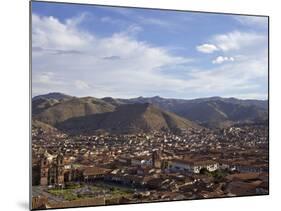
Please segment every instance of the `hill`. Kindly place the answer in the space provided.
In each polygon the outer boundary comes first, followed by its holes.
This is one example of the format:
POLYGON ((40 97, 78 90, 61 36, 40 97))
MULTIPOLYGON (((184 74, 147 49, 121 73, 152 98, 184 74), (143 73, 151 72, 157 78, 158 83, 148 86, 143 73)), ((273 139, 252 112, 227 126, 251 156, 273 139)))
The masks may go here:
POLYGON ((117 99, 124 103, 150 103, 159 107, 163 109, 174 113, 180 116, 191 120, 208 127, 221 127, 239 122, 243 123, 247 122, 264 121, 268 119, 268 101, 264 100, 242 100, 234 98, 223 98, 219 97, 203 98, 189 100, 179 99, 168 99, 155 96, 156 97, 146 98, 141 97, 129 99, 117 99))
POLYGON ((47 132, 57 132, 57 129, 54 127, 45 123, 41 122, 37 120, 32 120, 32 127, 33 129, 37 129, 47 132))
POLYGON ((112 111, 116 108, 113 105, 99 99, 91 97, 77 98, 73 98, 66 100, 62 100, 60 101, 52 99, 40 99, 33 100, 32 104, 33 110, 33 118, 42 122, 55 126, 59 123, 71 118, 76 117, 86 116, 88 115, 106 112, 112 111), (42 105, 42 109, 40 106, 40 109, 38 105, 42 105), (38 103, 39 100, 42 103, 38 103))
POLYGON ((72 96, 57 92, 54 92, 46 94, 42 95, 39 95, 32 98, 32 101, 40 99, 51 100, 65 100, 73 98, 72 96))
MULTIPOLYGON (((148 109, 145 111, 151 111, 150 107, 156 107, 164 112, 169 113, 169 116, 175 115, 179 118, 194 122, 202 126, 211 128, 224 127, 236 124, 249 124, 259 122, 268 122, 268 100, 244 100, 233 98, 212 97, 208 98, 201 98, 189 100, 181 99, 172 99, 162 98, 158 96, 147 98, 142 97, 127 99, 121 99, 109 97, 102 98, 86 97, 79 98, 59 93, 49 93, 51 94, 41 95, 33 98, 32 103, 32 109, 33 119, 55 126, 59 125, 64 128, 70 126, 75 121, 79 122, 83 120, 91 122, 91 124, 76 123, 83 127, 88 126, 93 130, 97 130, 102 121, 102 129, 113 131, 123 130, 121 127, 126 127, 125 131, 129 131, 129 128, 135 126, 132 122, 136 121, 141 122, 141 127, 140 132, 145 128, 138 115, 134 121, 129 119, 128 115, 133 115, 129 118, 134 118, 133 114, 141 111, 148 104, 148 109), (116 124, 118 119, 122 124, 116 124), (124 116, 127 118, 125 122, 124 116), (104 115, 97 115, 104 113, 104 115), (95 120, 92 119, 94 115, 95 120)), ((150 113, 151 118, 147 118, 148 126, 151 122, 153 128, 157 129, 155 122, 161 122, 161 127, 171 128, 164 125, 163 120, 159 121, 159 115, 155 115, 156 111, 150 113)), ((131 131, 137 131, 136 127, 131 131)), ((163 112, 161 116, 165 116, 163 112)), ((74 128, 73 124, 71 127, 74 128)))
POLYGON ((180 117, 175 114, 163 110, 151 104, 147 103, 141 103, 137 104, 127 104, 117 107, 115 111, 97 114, 81 117, 76 118, 72 118, 58 124, 58 128, 69 133, 85 133, 89 134, 94 133, 101 131, 119 134, 120 133, 138 133, 142 132, 163 131, 168 131, 179 132, 185 130, 189 128, 201 128, 198 125, 186 119, 180 117))

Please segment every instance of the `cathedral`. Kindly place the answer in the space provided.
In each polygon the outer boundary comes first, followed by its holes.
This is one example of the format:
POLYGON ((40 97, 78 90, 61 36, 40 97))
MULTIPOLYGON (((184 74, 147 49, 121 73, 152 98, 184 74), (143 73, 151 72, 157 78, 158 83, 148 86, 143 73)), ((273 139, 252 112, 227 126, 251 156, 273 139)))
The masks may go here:
POLYGON ((59 185, 63 186, 64 184, 64 163, 63 154, 53 155, 50 154, 46 151, 43 156, 41 160, 40 167, 40 185, 44 186, 51 185, 59 185))

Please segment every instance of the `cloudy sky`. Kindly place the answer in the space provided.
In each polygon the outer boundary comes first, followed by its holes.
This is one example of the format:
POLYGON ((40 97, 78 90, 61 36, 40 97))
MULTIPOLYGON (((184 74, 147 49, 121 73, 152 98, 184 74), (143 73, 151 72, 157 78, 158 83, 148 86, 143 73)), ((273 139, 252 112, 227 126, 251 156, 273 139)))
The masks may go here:
POLYGON ((169 98, 181 98, 186 99, 215 96, 232 97, 247 99, 267 99, 268 50, 267 17, 262 17, 229 15, 140 9, 52 3, 32 2, 32 96, 53 92, 61 92, 75 96, 116 97, 122 98, 159 96, 169 98))

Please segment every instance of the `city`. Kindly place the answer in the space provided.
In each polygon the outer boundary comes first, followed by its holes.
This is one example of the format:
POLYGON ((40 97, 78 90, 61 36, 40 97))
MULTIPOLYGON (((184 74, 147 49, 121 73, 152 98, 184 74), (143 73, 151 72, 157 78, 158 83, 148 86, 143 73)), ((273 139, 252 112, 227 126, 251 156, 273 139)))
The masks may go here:
POLYGON ((87 136, 70 136, 55 130, 45 131, 40 128, 33 128, 32 135, 33 207, 38 208, 48 208, 98 205, 160 201, 240 196, 262 194, 268 194, 268 127, 263 125, 246 125, 214 130, 204 129, 192 129, 185 131, 180 135, 167 132, 142 133, 133 135, 112 135, 108 134, 87 136))

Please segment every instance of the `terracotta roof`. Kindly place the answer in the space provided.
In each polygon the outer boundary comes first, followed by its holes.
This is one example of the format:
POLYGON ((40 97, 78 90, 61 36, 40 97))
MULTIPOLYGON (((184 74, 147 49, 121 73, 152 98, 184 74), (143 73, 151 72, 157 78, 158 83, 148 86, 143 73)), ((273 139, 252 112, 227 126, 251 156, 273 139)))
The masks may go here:
POLYGON ((215 164, 218 162, 211 160, 191 160, 177 159, 173 159, 172 162, 176 162, 185 164, 190 165, 210 165, 215 164))
POLYGON ((256 194, 256 187, 260 184, 254 183, 250 183, 239 181, 235 181, 228 184, 227 191, 237 196, 248 195, 252 195, 256 194))
POLYGON ((258 181, 260 174, 258 173, 239 173, 235 174, 229 175, 225 178, 231 181, 234 180, 250 180, 257 179, 258 181))
POLYGON ((88 167, 84 169, 83 174, 85 176, 94 176, 98 175, 105 174, 109 173, 111 170, 111 169, 102 168, 98 167, 88 167))

